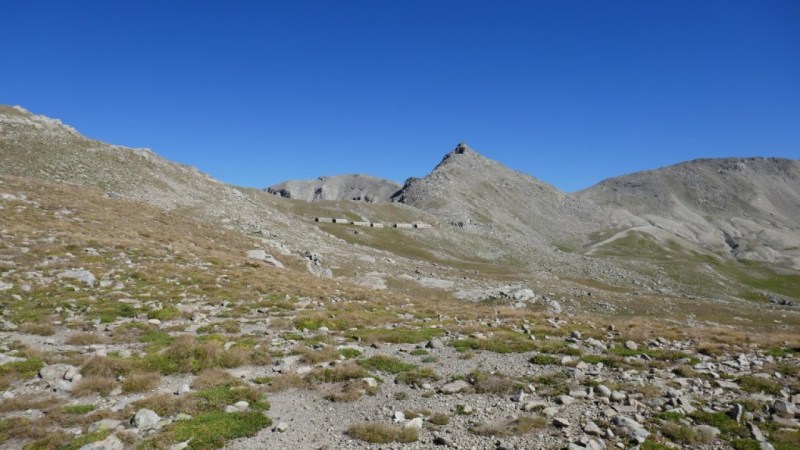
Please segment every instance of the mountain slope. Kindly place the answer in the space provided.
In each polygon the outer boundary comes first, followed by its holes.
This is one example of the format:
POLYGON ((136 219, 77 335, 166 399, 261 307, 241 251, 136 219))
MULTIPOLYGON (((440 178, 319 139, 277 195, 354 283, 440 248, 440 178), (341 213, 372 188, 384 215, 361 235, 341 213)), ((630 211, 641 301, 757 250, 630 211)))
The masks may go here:
POLYGON ((411 178, 393 198, 397 201, 435 213, 450 223, 467 228, 490 230, 539 243, 548 243, 581 240, 588 234, 608 226, 607 219, 609 213, 592 203, 560 191, 554 187, 531 176, 512 170, 497 162, 484 157, 462 143, 449 153, 429 175, 420 179, 411 178))
POLYGON ((46 116, 35 115, 19 107, 0 106, 0 174, 43 179, 93 187, 107 192, 111 196, 117 196, 146 202, 165 209, 183 212, 191 216, 248 232, 260 231, 278 236, 281 242, 301 250, 316 245, 322 245, 320 235, 312 233, 313 227, 300 223, 273 207, 277 199, 261 191, 230 186, 192 167, 166 160, 148 149, 134 149, 105 143, 82 136, 74 129, 46 116))
POLYGON ((655 170, 635 173, 621 177, 609 179, 578 193, 579 197, 603 205, 624 208, 646 220, 651 226, 674 234, 690 242, 744 259, 786 264, 800 269, 800 161, 775 158, 725 158, 721 159, 699 159, 655 170))
POLYGON ((401 186, 392 181, 365 175, 355 174, 322 177, 312 180, 292 180, 273 185, 266 189, 269 193, 283 197, 311 201, 336 200, 356 200, 370 202, 385 202, 390 201, 391 196, 399 190, 401 186))

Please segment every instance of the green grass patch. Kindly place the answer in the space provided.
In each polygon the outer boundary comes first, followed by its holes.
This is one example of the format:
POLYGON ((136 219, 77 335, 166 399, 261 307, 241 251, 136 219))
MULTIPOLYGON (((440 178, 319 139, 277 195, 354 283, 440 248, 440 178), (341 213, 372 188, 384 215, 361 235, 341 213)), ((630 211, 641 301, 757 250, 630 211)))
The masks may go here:
POLYGON ((10 374, 14 376, 18 379, 26 379, 35 376, 44 365, 43 361, 36 358, 29 358, 23 361, 12 362, 0 365, 0 376, 4 376, 10 374))
POLYGON ((86 414, 95 410, 95 406, 90 404, 76 404, 74 405, 70 405, 64 406, 63 411, 68 414, 74 414, 81 415, 86 414))
POLYGON ((148 345, 146 347, 146 352, 163 349, 170 345, 175 339, 165 331, 151 330, 140 336, 139 341, 148 345))
POLYGON ((180 316, 181 312, 177 308, 173 306, 167 306, 159 310, 153 311, 148 312, 148 318, 153 319, 157 319, 162 321, 166 321, 174 319, 180 316))
POLYGON ((616 347, 608 350, 608 354, 624 357, 638 356, 645 355, 655 360, 672 362, 684 359, 688 359, 690 364, 696 364, 700 362, 698 359, 686 353, 674 350, 655 349, 641 348, 637 350, 632 350, 622 347, 616 347))
POLYGON ((533 364, 540 365, 554 365, 560 363, 560 359, 556 357, 551 355, 542 354, 538 354, 530 358, 529 362, 533 364))
POLYGON ((60 450, 77 450, 86 445, 95 442, 103 440, 111 434, 111 430, 102 430, 79 437, 72 441, 67 445, 60 450))
POLYGON ((262 429, 268 427, 272 424, 272 420, 260 412, 247 412, 225 413, 221 411, 212 411, 197 415, 190 420, 176 422, 166 431, 171 437, 173 442, 182 442, 190 439, 189 448, 194 449, 200 449, 221 448, 229 440, 256 435, 262 429))
POLYGON ((723 435, 733 438, 745 438, 749 436, 749 432, 744 426, 733 419, 723 412, 710 413, 701 411, 696 411, 688 416, 690 417, 699 423, 712 426, 720 430, 723 435))
POLYGON ((395 374, 412 371, 418 367, 416 365, 404 362, 400 359, 383 355, 377 355, 370 358, 358 361, 358 364, 365 369, 378 371, 386 373, 395 374))
POLYGON ((747 375, 740 378, 738 381, 742 390, 749 393, 758 393, 762 392, 773 395, 779 394, 781 390, 781 385, 774 381, 764 378, 747 375))
POLYGON ((374 329, 361 329, 347 335, 352 338, 358 338, 367 342, 379 342, 397 344, 414 344, 428 341, 443 334, 444 330, 437 328, 423 328, 413 329, 401 328, 383 329, 378 328, 374 329))
POLYGON ((362 352, 356 349, 346 347, 344 348, 339 349, 339 354, 346 358, 350 359, 355 358, 361 356, 362 352))
POLYGON ((198 391, 195 396, 206 401, 205 407, 210 408, 222 409, 226 406, 231 405, 239 401, 247 401, 252 409, 261 410, 269 409, 269 403, 265 401, 262 394, 255 389, 242 383, 233 382, 215 386, 198 391))

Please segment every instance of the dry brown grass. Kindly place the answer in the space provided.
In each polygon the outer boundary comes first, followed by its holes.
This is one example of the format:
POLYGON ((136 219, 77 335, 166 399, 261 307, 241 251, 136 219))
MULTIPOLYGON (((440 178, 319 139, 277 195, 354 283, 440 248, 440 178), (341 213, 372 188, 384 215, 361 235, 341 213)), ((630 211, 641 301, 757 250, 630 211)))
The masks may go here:
POLYGON ((218 368, 211 369, 208 369, 200 373, 200 374, 191 385, 195 389, 203 389, 237 381, 240 381, 235 378, 226 371, 218 368))
POLYGON ((150 372, 136 371, 127 374, 122 382, 123 392, 128 393, 146 392, 154 389, 159 386, 162 377, 160 373, 156 372, 150 372))
POLYGON ((52 325, 39 323, 24 323, 19 326, 19 332, 35 335, 44 336, 51 336, 55 334, 55 329, 52 325))
POLYGON ((132 369, 132 364, 130 360, 115 357, 99 356, 94 356, 85 362, 81 370, 81 374, 85 376, 101 377, 106 378, 115 378, 118 376, 127 374, 132 369))
POLYGON ((347 429, 347 434, 354 438, 365 442, 374 443, 389 443, 393 442, 406 443, 414 442, 418 440, 418 433, 416 429, 405 428, 377 423, 362 423, 353 425, 347 429))
POLYGON ((358 400, 365 395, 374 395, 378 392, 378 387, 370 387, 362 380, 352 380, 347 382, 338 384, 329 390, 325 396, 325 398, 333 402, 353 402, 358 400))
POLYGON ((90 376, 85 376, 77 383, 72 392, 73 396, 80 397, 96 394, 99 394, 103 396, 107 396, 118 386, 117 379, 99 376, 89 375, 90 376))
POLYGON ((30 409, 35 410, 42 410, 63 404, 64 400, 50 395, 34 394, 21 394, 14 397, 3 400, 0 404, 0 412, 21 411, 30 409))
POLYGON ((159 393, 134 402, 131 409, 132 413, 141 408, 151 409, 162 417, 172 416, 181 413, 186 413, 192 411, 196 408, 198 401, 193 395, 182 395, 178 396, 168 393, 159 393))
POLYGON ((302 388, 307 384, 303 378, 294 373, 287 373, 285 374, 281 374, 271 378, 269 382, 266 384, 265 391, 274 393, 281 392, 291 389, 302 388))
POLYGON ((347 362, 333 366, 334 367, 316 369, 307 375, 306 379, 310 381, 316 381, 334 383, 369 377, 370 375, 365 369, 354 362, 348 360, 347 362))
POLYGON ((339 359, 339 352, 332 346, 328 345, 318 349, 311 349, 304 346, 300 346, 294 349, 294 352, 302 355, 302 361, 308 364, 314 365, 323 362, 333 361, 339 359))
MULTIPOLYGON (((97 333, 79 332, 71 334, 66 340, 66 343, 70 345, 86 346, 90 345, 105 344, 108 340, 103 336, 97 333)), ((133 342, 132 340, 127 342, 133 342)))
POLYGON ((32 419, 17 417, 3 419, 0 423, 0 433, 4 441, 23 440, 38 440, 43 439, 53 434, 58 434, 58 439, 51 439, 56 445, 30 446, 30 448, 40 448, 44 449, 57 448, 61 448, 73 438, 66 433, 59 431, 54 433, 56 423, 47 417, 39 419, 32 419))

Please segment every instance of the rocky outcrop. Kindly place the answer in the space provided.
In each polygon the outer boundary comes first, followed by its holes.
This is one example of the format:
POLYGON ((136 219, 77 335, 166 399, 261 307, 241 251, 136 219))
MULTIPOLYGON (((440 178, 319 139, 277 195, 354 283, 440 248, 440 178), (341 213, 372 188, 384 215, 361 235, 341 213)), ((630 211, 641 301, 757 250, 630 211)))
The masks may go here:
POLYGON ((400 185, 392 181, 360 174, 343 175, 326 177, 310 180, 286 181, 269 187, 265 190, 272 194, 287 198, 298 199, 308 201, 339 200, 345 200, 364 201, 369 203, 386 202, 400 189, 400 185))

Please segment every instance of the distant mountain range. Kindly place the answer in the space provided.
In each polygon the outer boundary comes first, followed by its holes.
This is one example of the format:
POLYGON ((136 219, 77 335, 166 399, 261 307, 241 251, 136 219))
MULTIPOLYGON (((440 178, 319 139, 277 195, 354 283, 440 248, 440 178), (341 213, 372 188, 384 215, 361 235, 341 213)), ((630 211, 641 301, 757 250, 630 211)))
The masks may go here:
MULTIPOLYGON (((271 243, 285 250, 300 253, 310 248, 330 250, 331 255, 360 254, 368 248, 416 256, 422 250, 439 258, 500 262, 531 270, 549 269, 566 273, 580 272, 621 282, 632 279, 629 271, 650 275, 657 273, 668 282, 672 274, 649 267, 688 257, 700 265, 704 260, 767 263, 770 273, 795 275, 800 268, 800 161, 774 158, 742 158, 702 159, 609 179, 574 195, 483 156, 465 144, 459 144, 425 177, 408 179, 403 186, 371 176, 354 174, 279 183, 262 191, 227 185, 189 166, 168 161, 145 149, 131 149, 88 139, 60 121, 33 114, 21 108, 0 106, 0 174, 72 183, 145 202, 228 227, 268 235, 271 243), (349 236, 315 226, 308 214, 342 214, 355 217, 430 221, 437 225, 434 231, 411 238, 396 236, 400 244, 387 243, 370 234, 355 247, 349 246, 349 236), (359 200, 342 205, 330 201, 359 200)), ((711 279, 742 280, 716 267, 697 266, 711 279)))

